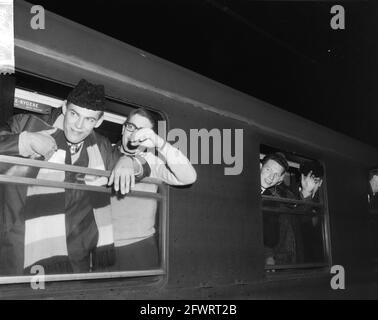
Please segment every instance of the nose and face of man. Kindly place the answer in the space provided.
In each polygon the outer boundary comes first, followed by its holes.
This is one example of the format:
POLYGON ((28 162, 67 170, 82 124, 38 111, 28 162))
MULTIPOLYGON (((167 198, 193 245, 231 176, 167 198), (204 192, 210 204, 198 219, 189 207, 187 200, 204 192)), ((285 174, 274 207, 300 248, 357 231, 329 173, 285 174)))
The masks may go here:
POLYGON ((71 143, 75 144, 79 143, 85 139, 86 137, 90 135, 94 128, 99 127, 103 121, 103 112, 84 108, 74 104, 65 102, 63 105, 63 112, 64 116, 63 129, 67 140, 71 143))
POLYGON ((278 163, 275 161, 271 159, 269 159, 266 163, 262 165, 260 175, 261 183, 261 187, 265 188, 266 189, 274 186, 283 181, 285 169, 278 163))
POLYGON ((134 138, 136 132, 140 129, 145 128, 152 129, 153 125, 149 119, 139 114, 135 114, 128 118, 122 129, 122 144, 125 151, 132 154, 135 154, 144 150, 145 148, 140 149, 140 141, 136 141, 134 138))

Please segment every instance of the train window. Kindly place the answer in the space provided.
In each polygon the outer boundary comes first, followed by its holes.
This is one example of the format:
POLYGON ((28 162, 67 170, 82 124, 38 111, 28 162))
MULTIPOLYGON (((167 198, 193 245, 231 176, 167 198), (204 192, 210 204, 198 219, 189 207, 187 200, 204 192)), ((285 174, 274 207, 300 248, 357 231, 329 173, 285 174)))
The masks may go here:
POLYGON ((324 198, 324 170, 319 161, 303 157, 293 153, 283 152, 277 149, 262 145, 260 151, 260 171, 262 203, 264 248, 265 258, 265 269, 269 272, 287 271, 293 269, 306 269, 324 267, 328 266, 327 234, 324 198))
MULTIPOLYGON (((34 273, 44 272, 46 281, 87 279, 162 275, 166 273, 166 239, 167 187, 157 179, 145 178, 137 184, 130 194, 123 196, 115 192, 104 183, 110 175, 109 171, 90 166, 84 167, 65 163, 59 149, 49 161, 12 156, 4 152, 0 155, 0 182, 2 195, 6 200, 0 208, 0 283, 30 282, 34 273), (74 201, 78 196, 84 194, 83 201, 74 201), (67 214, 61 214, 67 210, 72 210, 67 214)), ((15 93, 14 114, 29 113, 42 117, 59 108, 70 88, 44 79, 23 75, 19 79, 15 93)), ((127 115, 134 107, 108 97, 104 123, 95 131, 109 138, 114 147, 121 139, 122 127, 127 115)), ((163 119, 159 113, 153 111, 153 117, 155 121, 163 119)))

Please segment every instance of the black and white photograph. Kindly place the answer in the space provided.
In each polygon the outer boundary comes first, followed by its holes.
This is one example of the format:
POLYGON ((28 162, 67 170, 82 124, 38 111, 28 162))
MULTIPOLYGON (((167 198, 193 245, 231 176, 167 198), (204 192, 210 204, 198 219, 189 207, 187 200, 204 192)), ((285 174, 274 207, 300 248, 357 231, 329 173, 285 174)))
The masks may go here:
POLYGON ((244 307, 237 302, 252 300, 378 300, 378 2, 365 0, 324 1, 182 0, 96 0, 90 1, 0 0, 0 300, 116 300, 139 301, 132 312, 143 318, 213 317, 218 315, 238 319, 244 307))

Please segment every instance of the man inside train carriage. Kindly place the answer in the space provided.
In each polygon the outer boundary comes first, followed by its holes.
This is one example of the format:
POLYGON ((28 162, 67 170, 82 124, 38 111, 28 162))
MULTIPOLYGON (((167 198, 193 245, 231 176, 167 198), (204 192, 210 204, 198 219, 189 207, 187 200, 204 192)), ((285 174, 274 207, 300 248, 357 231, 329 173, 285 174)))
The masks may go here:
MULTIPOLYGON (((297 263, 317 262, 321 261, 323 257, 323 249, 322 226, 319 216, 319 208, 314 206, 301 204, 296 206, 296 208, 304 213, 299 220, 299 216, 293 223, 296 238, 297 263)), ((300 178, 299 185, 295 191, 298 199, 310 202, 319 202, 319 190, 321 187, 323 182, 324 172, 323 167, 319 161, 314 160, 301 163, 299 170, 300 178)))
POLYGON ((369 209, 373 211, 377 211, 378 209, 378 168, 375 168, 369 171, 369 173, 368 200, 369 205, 369 209))
MULTIPOLYGON (((118 198, 112 197, 112 204, 113 223, 116 251, 115 270, 137 270, 158 267, 159 263, 159 254, 155 226, 157 207, 157 201, 154 199, 130 197, 118 198)), ((147 163, 150 169, 148 177, 155 178, 170 185, 182 186, 192 184, 196 181, 196 172, 190 162, 184 154, 154 132, 154 120, 150 112, 142 108, 132 111, 123 126, 122 133, 122 141, 118 142, 118 147, 121 152, 132 157, 138 156, 142 158, 142 163, 147 163)), ((136 190, 151 192, 157 192, 157 186, 153 184, 141 183, 136 185, 136 190)))
MULTIPOLYGON (((32 265, 42 265, 45 269, 45 273, 80 272, 90 272, 90 266, 111 265, 114 261, 114 240, 111 224, 110 195, 106 193, 84 191, 79 189, 67 189, 34 185, 6 184, 4 210, 0 246, 0 274, 16 275, 30 272, 32 265)), ((92 169, 107 170, 113 169, 110 181, 106 178, 56 170, 15 165, 3 169, 8 175, 23 177, 91 185, 103 185, 114 183, 114 188, 124 193, 129 191, 130 184, 134 184, 134 169, 141 170, 139 163, 132 158, 123 155, 112 147, 108 139, 94 132, 94 128, 98 127, 103 122, 105 99, 104 87, 81 80, 71 92, 61 108, 55 110, 49 115, 39 117, 28 114, 19 114, 12 117, 8 122, 7 126, 0 129, 0 154, 26 157, 48 161, 53 164, 62 164, 80 166, 92 169)))

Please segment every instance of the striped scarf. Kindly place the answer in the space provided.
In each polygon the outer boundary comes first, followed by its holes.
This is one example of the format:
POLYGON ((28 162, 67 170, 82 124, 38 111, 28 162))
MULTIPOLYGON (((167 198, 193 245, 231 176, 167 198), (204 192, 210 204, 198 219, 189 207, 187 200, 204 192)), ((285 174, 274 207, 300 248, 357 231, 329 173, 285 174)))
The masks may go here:
MULTIPOLYGON (((26 200, 22 213, 25 220, 24 255, 24 272, 29 274, 32 265, 42 265, 45 269, 45 273, 78 272, 87 272, 94 268, 108 266, 114 264, 114 253, 113 232, 111 218, 110 198, 108 194, 79 190, 46 187, 42 186, 29 186, 27 189, 26 200)), ((106 177, 96 179, 88 175, 41 168, 34 168, 28 171, 28 175, 38 179, 79 183, 93 185, 104 185, 108 182, 106 177)), ((94 135, 89 135, 85 141, 75 165, 94 169, 105 170, 104 163, 94 135)), ((58 130, 52 135, 58 145, 58 149, 48 161, 52 163, 71 165, 71 154, 63 130, 58 130)), ((46 128, 40 128, 41 120, 38 125, 38 131, 52 128, 46 124, 46 128)))

